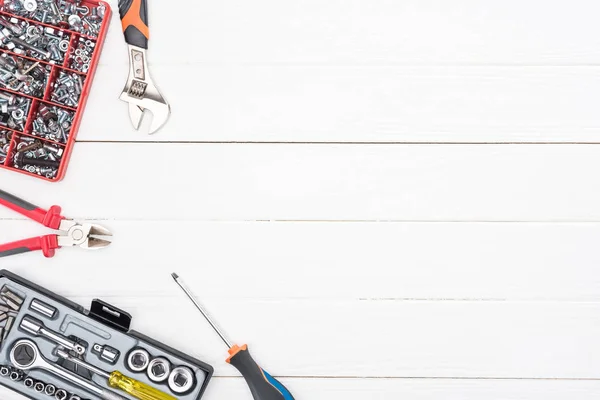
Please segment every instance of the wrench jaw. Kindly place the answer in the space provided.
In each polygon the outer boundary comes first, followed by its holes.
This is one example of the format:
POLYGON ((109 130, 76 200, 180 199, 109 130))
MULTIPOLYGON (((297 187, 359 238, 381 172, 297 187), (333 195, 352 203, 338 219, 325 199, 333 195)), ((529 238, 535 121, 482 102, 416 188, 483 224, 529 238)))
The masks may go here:
POLYGON ((144 116, 144 109, 141 108, 135 104, 131 103, 129 103, 129 113, 130 119, 135 130, 139 130, 140 127, 144 116))
POLYGON ((152 112, 153 117, 149 134, 155 133, 166 124, 171 112, 170 106, 166 100, 162 95, 154 83, 150 75, 147 61, 146 50, 136 46, 128 45, 129 52, 130 68, 128 79, 124 89, 120 97, 122 101, 129 103, 129 113, 132 124, 136 130, 139 130, 146 111, 152 112))

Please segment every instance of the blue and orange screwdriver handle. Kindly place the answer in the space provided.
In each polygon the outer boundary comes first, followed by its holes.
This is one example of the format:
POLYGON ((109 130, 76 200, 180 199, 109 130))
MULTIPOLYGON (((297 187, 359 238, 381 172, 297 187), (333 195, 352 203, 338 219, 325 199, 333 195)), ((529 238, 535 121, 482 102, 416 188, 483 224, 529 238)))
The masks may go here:
POLYGON ((245 379, 255 400, 295 400, 290 392, 278 381, 260 367, 255 361, 249 353, 247 345, 240 346, 232 344, 213 321, 204 308, 200 305, 191 292, 183 283, 177 274, 173 273, 172 277, 198 309, 228 347, 230 356, 226 361, 237 368, 245 379))

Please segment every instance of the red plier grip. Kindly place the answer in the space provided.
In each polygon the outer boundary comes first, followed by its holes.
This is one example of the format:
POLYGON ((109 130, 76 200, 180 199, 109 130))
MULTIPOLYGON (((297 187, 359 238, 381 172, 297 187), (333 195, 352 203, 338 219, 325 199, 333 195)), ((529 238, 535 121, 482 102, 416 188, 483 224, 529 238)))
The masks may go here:
POLYGON ((61 216, 61 207, 57 206, 53 206, 47 211, 6 192, 0 190, 0 204, 21 214, 43 225, 52 229, 59 229, 61 222, 65 218, 61 216))
POLYGON ((2 245, 0 245, 0 258, 24 253, 34 251, 42 250, 45 257, 50 258, 55 255, 55 251, 59 248, 57 235, 47 235, 18 241, 2 245))
MULTIPOLYGON (((51 229, 59 229, 61 221, 65 218, 61 216, 61 208, 57 206, 53 206, 47 211, 6 192, 0 190, 0 204, 33 220, 51 229)), ((0 245, 0 258, 28 252, 41 250, 46 258, 52 258, 55 254, 55 250, 59 248, 57 235, 47 235, 18 241, 2 245, 0 245)))

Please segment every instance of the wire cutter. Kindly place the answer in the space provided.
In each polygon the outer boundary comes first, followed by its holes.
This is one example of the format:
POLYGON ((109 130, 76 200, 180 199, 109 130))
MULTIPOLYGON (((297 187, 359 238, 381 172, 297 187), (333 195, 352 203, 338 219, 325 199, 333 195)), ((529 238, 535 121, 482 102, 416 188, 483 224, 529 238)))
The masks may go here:
POLYGON ((41 250, 46 258, 52 258, 55 254, 55 250, 62 247, 79 246, 87 250, 92 250, 106 247, 112 243, 95 236, 112 236, 111 232, 102 226, 94 224, 81 224, 75 221, 67 219, 61 215, 61 207, 53 206, 47 211, 40 208, 4 191, 0 190, 0 204, 21 214, 49 228, 60 231, 60 234, 54 234, 37 237, 0 245, 0 258, 28 252, 41 250))

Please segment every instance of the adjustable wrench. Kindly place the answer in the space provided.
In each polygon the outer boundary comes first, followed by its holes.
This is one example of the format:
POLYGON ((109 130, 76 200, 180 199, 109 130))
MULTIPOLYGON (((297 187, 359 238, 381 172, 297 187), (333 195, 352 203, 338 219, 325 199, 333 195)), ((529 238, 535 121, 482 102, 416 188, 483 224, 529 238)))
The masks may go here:
POLYGON ((128 80, 120 97, 121 100, 129 103, 130 119, 135 129, 139 130, 142 121, 146 110, 150 111, 153 116, 149 134, 156 133, 167 121, 171 112, 170 106, 156 87, 150 75, 146 52, 148 48, 149 33, 147 0, 119 0, 118 5, 124 34, 128 47, 130 68, 128 80))

